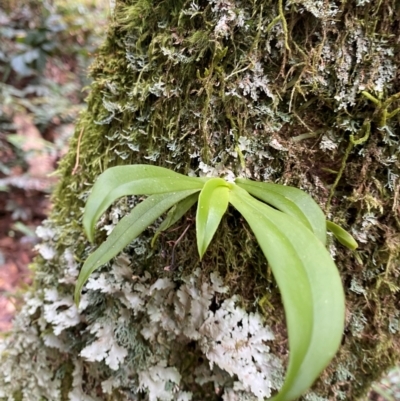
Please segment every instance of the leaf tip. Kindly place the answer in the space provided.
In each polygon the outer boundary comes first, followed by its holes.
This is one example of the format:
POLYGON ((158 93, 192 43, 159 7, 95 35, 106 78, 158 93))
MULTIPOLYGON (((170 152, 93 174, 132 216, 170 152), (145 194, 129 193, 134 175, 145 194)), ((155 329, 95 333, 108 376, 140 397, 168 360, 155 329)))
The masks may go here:
POLYGON ((351 234, 340 226, 336 224, 331 221, 327 220, 326 223, 327 229, 332 232, 332 233, 335 237, 341 244, 354 251, 358 248, 358 244, 357 242, 351 234))

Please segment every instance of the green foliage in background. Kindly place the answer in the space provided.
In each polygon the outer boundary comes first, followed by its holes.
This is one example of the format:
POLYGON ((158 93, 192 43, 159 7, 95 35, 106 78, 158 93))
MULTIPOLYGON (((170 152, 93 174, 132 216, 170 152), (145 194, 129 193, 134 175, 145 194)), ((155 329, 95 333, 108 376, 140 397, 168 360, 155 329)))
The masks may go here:
POLYGON ((43 138, 43 153, 50 155, 65 153, 72 130, 70 126, 76 119, 79 113, 83 109, 86 92, 81 89, 90 82, 87 77, 87 68, 104 32, 101 21, 105 22, 106 10, 104 1, 70 1, 58 0, 53 2, 43 1, 12 1, 4 0, 0 10, 0 36, 2 44, 0 54, 0 190, 7 190, 11 186, 16 186, 22 189, 29 189, 28 180, 6 180, 14 175, 16 170, 29 174, 27 160, 28 156, 24 150, 28 135, 16 135, 18 128, 15 123, 15 116, 26 116, 39 131, 43 138), (92 17, 99 14, 99 18, 92 17))

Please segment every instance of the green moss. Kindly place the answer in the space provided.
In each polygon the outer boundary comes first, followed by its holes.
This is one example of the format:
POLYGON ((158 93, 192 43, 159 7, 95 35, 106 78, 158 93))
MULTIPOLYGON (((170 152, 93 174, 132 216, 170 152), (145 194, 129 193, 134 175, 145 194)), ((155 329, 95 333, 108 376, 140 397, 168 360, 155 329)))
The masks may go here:
POLYGON ((73 371, 74 367, 72 362, 71 361, 67 361, 66 363, 62 365, 61 370, 59 373, 61 377, 61 401, 68 401, 69 399, 69 392, 71 391, 73 382, 73 371))
MULTIPOLYGON (((215 13, 207 2, 199 3, 199 10, 184 14, 182 8, 189 9, 189 3, 136 1, 118 4, 112 31, 92 70, 95 81, 88 104, 90 109, 83 115, 77 128, 77 134, 84 129, 81 141, 80 169, 74 177, 70 173, 76 156, 73 149, 60 167, 64 178, 55 197, 61 221, 73 212, 78 217, 85 197, 76 195, 85 192, 98 174, 112 164, 151 162, 187 173, 190 167, 196 169, 200 160, 208 164, 229 166, 237 173, 243 172, 243 161, 250 174, 264 176, 267 163, 273 172, 268 177, 309 189, 323 207, 331 185, 332 213, 345 223, 350 218, 355 229, 363 232, 363 217, 373 209, 378 222, 377 227, 368 227, 367 234, 376 238, 362 245, 358 255, 361 265, 346 250, 338 249, 338 261, 345 284, 356 277, 366 290, 363 295, 351 293, 347 295, 348 311, 361 310, 368 322, 363 331, 354 336, 348 331, 341 352, 322 380, 316 385, 321 394, 328 395, 343 390, 351 400, 364 395, 369 383, 395 362, 399 343, 388 331, 389 318, 395 309, 398 275, 393 267, 400 254, 394 219, 386 212, 394 206, 394 193, 385 189, 387 170, 383 158, 397 157, 396 148, 381 142, 382 133, 372 126, 372 140, 356 143, 342 156, 350 134, 355 133, 365 120, 374 116, 374 106, 358 92, 362 85, 372 89, 379 72, 372 60, 394 44, 388 33, 395 24, 394 17, 372 2, 356 8, 352 2, 343 3, 334 15, 312 12, 311 3, 300 2, 284 10, 265 1, 254 7, 251 2, 242 1, 238 8, 248 13, 247 29, 234 28, 227 36, 214 36, 215 13), (262 72, 268 81, 268 93, 263 93, 262 84, 250 95, 228 95, 229 90, 254 79, 254 65, 263 62, 262 72), (334 139, 344 144, 329 153, 318 149, 321 134, 293 145, 289 139, 302 132, 324 132, 331 130, 334 139), (240 137, 251 138, 257 142, 255 153, 242 152, 242 163, 234 155, 240 137), (358 377, 351 384, 343 384, 331 374, 339 363, 358 377), (341 171, 343 178, 335 181, 335 175, 323 171, 339 164, 343 157, 348 158, 341 171), (288 154, 269 145, 274 138, 289 148, 288 154), (370 18, 370 11, 381 16, 378 23, 364 25, 364 18, 370 18), (272 160, 264 164, 259 152, 268 152, 272 160), (354 45, 359 46, 360 61, 355 64, 354 45), (332 62, 326 53, 343 55, 332 62), (119 157, 117 152, 127 152, 127 159, 119 157), (273 47, 283 40, 283 49, 273 47), (344 95, 353 97, 351 102, 346 102, 344 95), (297 12, 302 7, 311 11, 297 12), (363 148, 363 157, 356 154, 363 148), (267 24, 265 32, 259 29, 267 24), (378 161, 374 154, 382 155, 378 161)), ((279 301, 273 289, 273 281, 254 246, 250 235, 238 228, 237 217, 231 216, 224 223, 230 235, 220 236, 202 263, 204 269, 219 268, 235 291, 243 294, 250 303, 262 298, 267 287, 273 290, 268 301, 280 310, 279 301)), ((196 265, 193 232, 189 231, 176 252, 179 267, 176 272, 193 269, 196 265)), ((382 77, 388 97, 393 91, 391 77, 382 77)), ((276 318, 276 328, 283 325, 282 314, 276 318)), ((387 54, 386 63, 399 61, 387 54)), ((75 232, 79 232, 77 222, 71 220, 75 232)), ((171 233, 162 241, 172 240, 176 235, 171 233)), ((161 263, 154 255, 154 267, 161 263)), ((70 145, 76 149, 77 139, 70 145)))
MULTIPOLYGON (((400 353, 399 336, 389 328, 398 309, 400 248, 399 223, 399 143, 394 133, 399 127, 397 70, 400 66, 399 46, 396 40, 400 11, 395 0, 384 3, 375 0, 358 7, 356 0, 339 3, 325 2, 317 8, 314 1, 300 0, 289 5, 280 2, 243 0, 236 2, 230 14, 225 10, 234 3, 176 1, 120 0, 117 5, 107 39, 90 71, 94 79, 88 101, 88 109, 80 117, 69 153, 59 165, 60 183, 53 197, 54 207, 50 220, 58 232, 52 243, 59 255, 53 260, 36 259, 36 289, 53 285, 62 293, 73 294, 73 285, 58 284, 66 265, 61 256, 65 249, 73 249, 76 261, 81 264, 91 250, 81 228, 82 209, 92 184, 100 173, 110 166, 131 163, 149 163, 175 169, 181 173, 200 172, 203 163, 213 168, 224 167, 239 175, 298 186, 310 193, 328 213, 360 239, 360 249, 355 254, 331 242, 345 287, 348 313, 346 331, 340 352, 315 385, 313 398, 361 400, 374 380, 398 361, 400 353), (369 138, 359 132, 371 121, 369 138)), ((242 219, 231 209, 202 263, 197 260, 193 216, 181 221, 176 229, 161 235, 154 250, 148 246, 154 230, 149 229, 142 238, 147 252, 136 257, 132 267, 133 275, 149 271, 154 277, 167 276, 177 280, 200 265, 205 273, 217 270, 224 276, 233 293, 242 294, 246 308, 261 309, 277 335, 271 349, 286 360, 286 337, 283 310, 272 276, 253 238, 242 219), (173 244, 188 225, 192 226, 173 251, 173 244), (174 251, 175 268, 168 272, 163 268, 171 264, 174 251)), ((113 312, 117 318, 122 305, 97 292, 91 299, 93 306, 84 312, 86 322, 68 332, 69 358, 75 357, 83 345, 92 339, 83 327, 113 312)), ((95 366, 84 372, 89 377, 87 388, 94 388, 111 373, 105 366, 95 366)), ((102 241, 105 233, 99 233, 97 244, 102 241)), ((126 250, 133 254, 134 246, 126 250)))
POLYGON ((12 396, 13 396, 15 401, 22 401, 22 393, 21 391, 18 391, 14 392, 12 396))

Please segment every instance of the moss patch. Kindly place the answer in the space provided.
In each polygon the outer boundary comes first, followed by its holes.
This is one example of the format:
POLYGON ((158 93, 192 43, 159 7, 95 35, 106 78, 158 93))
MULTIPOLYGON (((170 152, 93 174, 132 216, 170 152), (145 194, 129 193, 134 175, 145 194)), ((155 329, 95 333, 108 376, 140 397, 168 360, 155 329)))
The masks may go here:
MULTIPOLYGON (((348 252, 332 240, 330 246, 340 270, 346 290, 347 310, 345 334, 340 352, 315 385, 313 396, 332 400, 363 399, 371 383, 399 359, 400 351, 398 328, 393 322, 398 318, 399 302, 399 142, 395 133, 399 126, 398 103, 400 54, 397 38, 400 10, 396 1, 344 2, 299 0, 290 3, 246 0, 172 1, 125 0, 117 2, 107 39, 90 71, 94 80, 88 100, 88 110, 80 118, 69 152, 60 165, 61 182, 53 197, 54 209, 49 223, 56 232, 50 241, 58 256, 51 260, 36 259, 36 289, 54 287, 65 296, 73 294, 73 282, 61 284, 66 268, 65 252, 72 249, 79 267, 92 249, 84 237, 81 225, 82 208, 95 178, 109 166, 132 163, 149 163, 170 168, 185 174, 228 169, 239 175, 297 186, 309 192, 333 219, 349 229, 361 244, 357 253, 348 252)), ((149 245, 154 229, 149 229, 140 240, 125 251, 133 257, 132 275, 140 275, 147 271, 154 277, 168 277, 179 282, 182 276, 200 266, 205 273, 218 270, 234 293, 241 294, 245 308, 262 311, 277 335, 271 349, 285 360, 287 352, 283 311, 273 278, 244 221, 231 210, 201 264, 196 255, 192 215, 160 238, 154 250, 149 245), (192 226, 177 246, 172 246, 188 224, 192 226)), ((90 304, 79 326, 66 329, 64 358, 76 357, 83 346, 94 339, 84 328, 105 317, 118 320, 122 307, 110 297, 99 292, 91 295, 90 304)), ((83 369, 87 381, 83 388, 107 399, 101 390, 95 390, 104 378, 119 376, 102 364, 87 364, 83 369)), ((119 203, 120 217, 138 200, 126 198, 119 203)), ((100 224, 101 228, 112 223, 109 213, 100 224)), ((99 244, 106 234, 100 230, 96 240, 99 244)))

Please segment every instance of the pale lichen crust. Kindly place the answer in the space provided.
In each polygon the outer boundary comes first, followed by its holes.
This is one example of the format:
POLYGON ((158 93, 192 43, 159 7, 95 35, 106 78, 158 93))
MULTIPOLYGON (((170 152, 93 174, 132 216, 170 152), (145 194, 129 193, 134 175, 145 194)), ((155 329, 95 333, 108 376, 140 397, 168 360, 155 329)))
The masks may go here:
MULTIPOLYGON (((179 400, 256 400, 279 387, 287 358, 287 342, 283 309, 274 281, 258 248, 239 216, 230 209, 202 262, 197 259, 192 214, 160 237, 154 249, 149 246, 156 227, 151 227, 111 263, 101 269, 86 285, 80 310, 73 305, 72 293, 80 267, 93 249, 83 234, 81 222, 83 208, 95 178, 109 166, 139 163, 159 165, 187 174, 250 178, 297 186, 313 196, 331 219, 348 229, 361 245, 355 253, 344 249, 330 237, 329 249, 339 268, 346 291, 347 310, 345 334, 339 354, 303 400, 314 401, 364 399, 370 383, 399 359, 400 224, 399 207, 399 80, 400 54, 398 42, 399 11, 397 0, 296 1, 248 0, 116 0, 107 39, 90 71, 94 79, 86 112, 80 117, 70 151, 60 165, 61 181, 54 196, 54 211, 39 233, 43 239, 33 266, 36 281, 1 352, 0 399, 17 401, 120 400, 174 399, 179 400), (258 378, 251 383, 245 374, 258 378), (190 226, 178 244, 177 239, 190 226)), ((99 221, 96 247, 141 198, 120 199, 99 221)))

